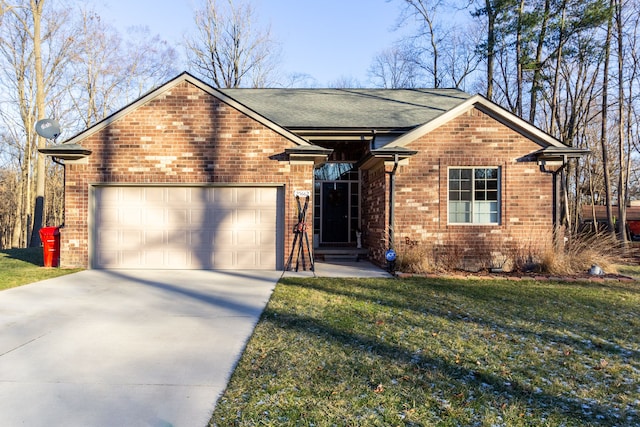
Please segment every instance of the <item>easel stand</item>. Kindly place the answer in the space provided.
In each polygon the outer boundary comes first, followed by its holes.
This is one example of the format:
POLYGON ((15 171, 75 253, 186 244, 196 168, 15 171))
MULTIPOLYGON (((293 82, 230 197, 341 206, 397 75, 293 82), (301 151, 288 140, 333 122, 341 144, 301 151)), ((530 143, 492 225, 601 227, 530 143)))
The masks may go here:
POLYGON ((302 262, 302 266, 303 270, 306 270, 306 265, 304 249, 304 245, 306 244, 306 250, 309 257, 310 271, 314 271, 314 263, 306 228, 306 214, 309 202, 309 196, 306 196, 304 207, 301 207, 300 197, 296 195, 296 199, 298 210, 298 222, 293 230, 294 235, 295 235, 290 255, 286 265, 286 270, 290 270, 294 254, 296 254, 296 261, 295 272, 299 270, 300 259, 302 262))

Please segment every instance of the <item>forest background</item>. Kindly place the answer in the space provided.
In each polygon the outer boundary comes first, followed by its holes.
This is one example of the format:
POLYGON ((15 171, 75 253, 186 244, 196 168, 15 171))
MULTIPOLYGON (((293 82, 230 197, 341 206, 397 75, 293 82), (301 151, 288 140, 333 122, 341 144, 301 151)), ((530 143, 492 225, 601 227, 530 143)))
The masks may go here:
MULTIPOLYGON (((430 87, 454 87, 481 94, 572 147, 590 150, 590 154, 572 162, 562 171, 562 221, 568 231, 577 232, 585 219, 582 206, 606 205, 608 230, 614 234, 617 224, 626 224, 626 207, 640 198, 640 3, 636 0, 387 0, 398 4, 397 28, 413 29, 390 46, 382 46, 368 66, 366 83, 346 76, 324 85, 335 88, 358 87, 401 88, 430 87), (450 19, 455 14, 469 19, 450 19)), ((180 44, 172 45, 142 26, 120 31, 91 8, 58 0, 0 0, 0 235, 0 248, 40 246, 38 230, 44 225, 61 225, 64 221, 63 167, 37 152, 38 147, 62 142, 185 70, 216 87, 313 87, 318 85, 309 75, 285 74, 279 67, 279 45, 268 26, 261 26, 250 0, 203 0, 193 14, 193 25, 180 44), (56 118, 65 132, 61 140, 47 141, 35 134, 35 123, 42 118, 56 118)), ((618 227, 620 241, 629 238, 623 227, 618 227)))

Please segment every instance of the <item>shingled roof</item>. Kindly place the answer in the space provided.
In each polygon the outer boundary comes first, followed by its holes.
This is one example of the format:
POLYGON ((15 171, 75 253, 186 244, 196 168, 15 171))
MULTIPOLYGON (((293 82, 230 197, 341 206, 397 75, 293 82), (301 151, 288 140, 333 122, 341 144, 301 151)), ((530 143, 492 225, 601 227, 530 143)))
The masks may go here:
POLYGON ((468 99, 471 95, 456 89, 266 89, 218 89, 223 93, 281 126, 290 129, 410 129, 430 121, 468 99))

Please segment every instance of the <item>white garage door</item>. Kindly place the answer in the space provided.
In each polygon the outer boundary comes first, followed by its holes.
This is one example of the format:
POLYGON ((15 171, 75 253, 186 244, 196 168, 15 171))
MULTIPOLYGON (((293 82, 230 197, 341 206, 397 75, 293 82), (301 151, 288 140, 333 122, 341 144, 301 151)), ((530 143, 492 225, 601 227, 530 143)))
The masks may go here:
POLYGON ((94 187, 93 200, 92 266, 96 268, 179 269, 276 269, 282 266, 280 239, 282 235, 278 212, 283 212, 281 193, 276 187, 164 187, 106 186, 94 187))

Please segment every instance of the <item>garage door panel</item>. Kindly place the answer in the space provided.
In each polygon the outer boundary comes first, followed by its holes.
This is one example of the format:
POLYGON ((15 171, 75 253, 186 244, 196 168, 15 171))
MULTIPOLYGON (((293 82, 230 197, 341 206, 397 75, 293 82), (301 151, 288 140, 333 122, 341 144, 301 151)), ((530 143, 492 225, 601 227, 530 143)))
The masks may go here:
POLYGON ((214 234, 213 230, 207 229, 202 230, 189 230, 189 241, 194 251, 201 250, 205 250, 209 252, 213 251, 214 239, 214 234))
POLYGON ((96 187, 94 194, 94 215, 92 266, 100 268, 254 268, 273 269, 282 264, 282 258, 276 255, 278 244, 278 212, 283 212, 282 201, 278 194, 280 190, 274 187, 96 187))
MULTIPOLYGON (((150 229, 142 231, 143 235, 143 245, 147 247, 152 247, 155 245, 160 246, 164 244, 166 240, 165 235, 165 231, 161 229, 150 229)), ((133 242, 138 246, 140 246, 140 242, 133 242)))
POLYGON ((277 264, 277 260, 276 253, 268 253, 262 252, 259 254, 260 256, 258 268, 263 269, 268 269, 272 266, 277 264))
POLYGON ((105 224, 119 224, 120 215, 120 209, 116 208, 105 209, 101 210, 98 219, 101 223, 105 224))
POLYGON ((191 202, 192 197, 191 196, 191 188, 177 187, 167 189, 167 194, 166 201, 174 206, 178 206, 181 204, 183 205, 191 202))
POLYGON ((143 260, 143 265, 148 268, 157 268, 165 264, 165 250, 150 250, 146 249, 139 254, 143 260))
POLYGON ((276 216, 276 209, 264 209, 259 211, 258 212, 258 220, 256 224, 255 224, 258 229, 268 230, 272 230, 276 225, 274 223, 276 216))
POLYGON ((144 230, 136 229, 132 229, 125 232, 119 232, 120 246, 126 248, 136 248, 140 247, 141 243, 146 243, 144 239, 145 234, 144 230))
POLYGON ((232 209, 217 209, 217 208, 212 211, 211 223, 211 227, 215 229, 227 229, 232 228, 236 225, 235 211, 232 209))
POLYGON ((216 188, 214 192, 213 202, 215 206, 222 207, 231 207, 235 206, 236 195, 235 188, 216 188))
POLYGON ((259 222, 259 216, 255 209, 237 209, 237 214, 235 218, 235 223, 241 227, 248 226, 256 226, 259 222))
POLYGON ((255 230, 243 229, 235 231, 234 241, 239 244, 246 245, 258 245, 260 241, 259 237, 259 233, 255 230))
MULTIPOLYGON (((160 209, 144 209, 140 206, 135 209, 143 209, 143 216, 145 224, 153 224, 154 227, 162 227, 166 225, 167 221, 165 215, 165 211, 160 209)), ((130 211, 134 211, 134 208, 129 208, 130 211)))
POLYGON ((271 245, 275 246, 276 242, 276 236, 268 230, 258 230, 256 233, 258 237, 257 238, 256 244, 262 246, 271 246, 271 245))
POLYGON ((191 224, 190 218, 190 214, 186 208, 174 208, 172 209, 167 209, 168 217, 168 225, 172 228, 176 226, 182 226, 191 224))
POLYGON ((188 222, 193 225, 203 227, 207 227, 208 222, 207 213, 207 209, 191 209, 189 212, 190 217, 188 222))
POLYGON ((122 202, 127 203, 135 204, 140 203, 140 201, 145 199, 145 192, 146 188, 130 187, 125 187, 118 189, 118 197, 122 202))
POLYGON ((244 251, 242 252, 236 253, 236 261, 237 265, 246 268, 253 266, 258 265, 258 255, 257 251, 244 251))
MULTIPOLYGON (((189 253, 182 250, 167 250, 167 257, 161 265, 165 268, 185 268, 185 266, 191 266, 190 259, 191 257, 189 253)), ((161 266, 157 268, 162 268, 161 266)))
POLYGON ((240 268, 235 261, 234 254, 233 252, 226 252, 223 250, 216 250, 212 257, 212 268, 227 269, 236 267, 240 268))
POLYGON ((119 267, 120 266, 124 268, 138 268, 135 266, 141 265, 145 265, 144 259, 141 252, 136 250, 133 251, 125 250, 120 251, 118 258, 115 261, 119 267))
POLYGON ((166 189, 159 187, 148 187, 144 189, 144 201, 151 203, 155 202, 160 203, 164 202, 166 199, 166 189))
POLYGON ((113 250, 103 250, 96 254, 99 265, 110 266, 114 266, 118 264, 119 251, 113 250))
POLYGON ((235 245, 237 241, 235 238, 234 230, 230 229, 224 229, 220 228, 215 231, 215 234, 213 244, 216 250, 216 251, 223 250, 223 248, 235 245))
POLYGON ((187 248, 191 243, 191 234, 189 230, 178 230, 174 229, 167 233, 167 238, 162 241, 162 246, 170 248, 187 248))

